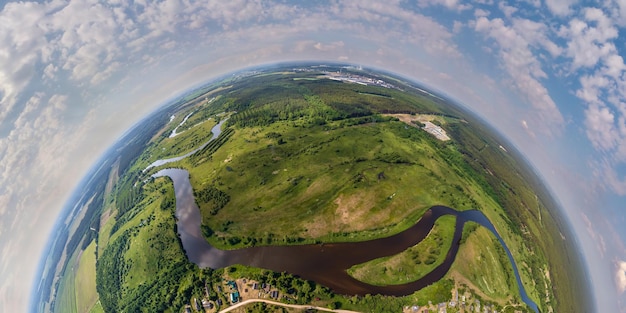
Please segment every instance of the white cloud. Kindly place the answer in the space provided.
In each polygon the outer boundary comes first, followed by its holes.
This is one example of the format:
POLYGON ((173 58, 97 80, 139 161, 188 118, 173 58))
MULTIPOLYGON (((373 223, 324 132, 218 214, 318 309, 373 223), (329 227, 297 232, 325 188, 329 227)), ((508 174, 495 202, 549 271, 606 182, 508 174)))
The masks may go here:
POLYGON ((605 241, 603 235, 596 231, 594 225, 591 221, 586 214, 581 212, 582 221, 584 222, 587 231, 596 246, 595 247, 600 254, 601 257, 603 258, 607 251, 605 241))
POLYGON ((618 174, 612 166, 605 166, 601 177, 606 180, 606 184, 617 194, 622 196, 626 196, 626 177, 618 177, 618 174))
POLYGON ((503 12, 506 17, 510 19, 514 13, 518 12, 518 8, 511 6, 506 5, 504 2, 499 2, 498 5, 499 9, 503 12))
POLYGON ((602 103, 600 97, 603 89, 609 86, 610 82, 608 78, 603 75, 595 74, 597 75, 585 75, 580 77, 579 80, 581 87, 576 93, 577 96, 588 103, 594 104, 598 105, 602 103))
POLYGON ((530 46, 543 47, 553 58, 561 54, 562 49, 551 40, 547 36, 548 29, 545 24, 527 19, 517 18, 512 19, 512 26, 515 31, 527 41, 530 46))
POLYGON ((595 8, 585 8, 583 11, 584 21, 576 18, 570 21, 568 26, 562 26, 558 33, 568 40, 566 51, 566 55, 572 59, 572 71, 582 67, 593 67, 604 57, 615 52, 615 46, 610 40, 617 38, 618 34, 617 28, 612 24, 611 19, 604 14, 602 10, 595 8))
POLYGON ((476 9, 474 12, 474 16, 477 17, 485 17, 489 16, 491 12, 481 9, 476 9))
POLYGON ((615 115, 607 106, 598 104, 600 105, 590 105, 586 111, 585 110, 586 116, 585 123, 587 127, 587 135, 593 144, 598 148, 604 150, 609 150, 613 148, 617 145, 617 141, 619 137, 619 134, 614 125, 615 121, 615 115))
MULTIPOLYGON (((49 223, 57 211, 51 209, 60 204, 56 199, 67 180, 63 178, 63 171, 72 166, 66 161, 70 158, 69 151, 73 151, 73 145, 77 139, 64 130, 62 115, 66 108, 67 96, 55 95, 48 97, 42 93, 36 93, 25 103, 24 108, 15 121, 15 129, 10 132, 8 136, 0 140, 0 151, 3 151, 3 156, 0 160, 0 192, 3 204, 10 209, 3 213, 0 223, 1 229, 12 234, 8 242, 3 242, 0 248, 0 263, 5 267, 10 267, 11 271, 1 270, 0 275, 0 289, 9 292, 10 297, 16 297, 12 300, 27 304, 28 290, 34 270, 30 267, 38 261, 35 257, 40 251, 43 238, 22 230, 26 221, 40 225, 44 221, 49 223), (17 285, 13 278, 15 273, 20 273, 20 281, 17 285), (17 250, 15 246, 24 247, 17 250), (23 256, 31 256, 26 260, 23 256)), ((12 302, 0 303, 1 311, 12 311, 12 307, 5 307, 12 302)), ((5 292, 0 297, 8 296, 5 292)))
POLYGON ((336 50, 344 47, 344 42, 342 41, 336 41, 338 42, 327 43, 329 44, 324 44, 320 42, 315 43, 313 46, 316 49, 320 51, 324 51, 324 52, 336 50))
POLYGON ((27 85, 35 72, 35 68, 38 58, 38 52, 46 43, 43 31, 36 25, 45 13, 42 5, 31 3, 7 3, 0 13, 0 123, 5 123, 5 119, 17 103, 18 96, 27 85))
POLYGON ((603 72, 606 75, 611 77, 616 80, 621 80, 621 76, 622 72, 626 69, 622 56, 615 54, 611 54, 606 57, 604 61, 604 65, 603 72))
POLYGON ((559 133, 563 126, 564 120, 557 106, 540 80, 547 78, 547 74, 543 71, 541 63, 533 53, 533 47, 545 47, 553 53, 558 53, 558 48, 551 47, 551 43, 544 34, 546 27, 539 23, 522 19, 515 19, 511 26, 507 26, 503 20, 498 18, 490 19, 480 16, 475 22, 474 27, 476 31, 484 34, 495 41, 502 66, 509 75, 516 90, 527 99, 537 113, 534 118, 532 128, 547 134, 559 133))
POLYGON ((571 6, 578 2, 576 1, 578 0, 546 0, 546 5, 551 12, 555 15, 560 16, 566 16, 571 14, 572 10, 571 11, 571 6))
MULTIPOLYGON (((335 5, 330 9, 334 16, 343 19, 344 23, 352 21, 359 23, 355 30, 367 36, 375 36, 383 42, 391 42, 395 44, 407 42, 419 45, 435 56, 445 57, 458 59, 462 56, 452 38, 453 34, 444 26, 431 17, 416 13, 401 6, 399 2, 394 0, 383 3, 376 1, 345 1, 335 5), (381 32, 381 28, 386 30, 381 32)), ((316 22, 325 24, 321 19, 316 22)), ((329 16, 323 16, 326 21, 329 16)))
POLYGON ((626 65, 616 46, 619 36, 617 21, 606 12, 597 8, 584 8, 581 12, 581 17, 572 19, 568 24, 560 27, 558 35, 567 40, 567 46, 562 54, 570 60, 570 73, 578 76, 580 86, 574 93, 586 105, 584 123, 586 136, 600 154, 597 161, 593 163, 597 178, 618 195, 626 195, 626 175, 616 169, 626 161, 626 80, 624 76, 626 65))
POLYGON ((423 7, 438 5, 445 7, 448 9, 456 11, 462 11, 467 10, 472 8, 473 7, 469 4, 464 4, 457 0, 418 0, 418 4, 423 7))
POLYGON ((626 261, 618 261, 616 265, 617 269, 616 270, 615 276, 616 282, 618 289, 619 292, 622 293, 626 291, 626 261))
POLYGON ((611 1, 606 1, 604 5, 606 7, 610 10, 612 17, 616 24, 620 25, 621 27, 626 26, 626 1, 622 0, 615 0, 611 1))
POLYGON ((454 34, 458 34, 465 26, 464 23, 463 23, 459 21, 454 21, 453 24, 453 30, 452 30, 454 34))

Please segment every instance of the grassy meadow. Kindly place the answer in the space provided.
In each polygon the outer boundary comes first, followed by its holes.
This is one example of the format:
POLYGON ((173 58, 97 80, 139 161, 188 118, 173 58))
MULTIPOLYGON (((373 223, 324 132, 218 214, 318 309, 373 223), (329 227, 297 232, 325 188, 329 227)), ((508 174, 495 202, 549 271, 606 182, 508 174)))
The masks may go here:
POLYGON ((361 281, 375 285, 391 285, 407 283, 418 280, 438 266, 443 262, 452 243, 452 239, 454 232, 456 219, 454 216, 446 215, 437 219, 433 228, 425 239, 399 254, 374 260, 354 266, 348 270, 348 274, 361 281))
POLYGON ((76 302, 77 312, 82 313, 89 312, 98 300, 98 295, 96 289, 96 254, 95 256, 96 244, 93 240, 82 253, 78 265, 75 280, 76 302))
MULTIPOLYGON (((504 306, 511 299, 515 303, 520 303, 519 294, 512 267, 504 250, 497 239, 490 231, 485 228, 478 226, 474 231, 464 234, 464 244, 461 245, 457 257, 450 270, 447 276, 456 278, 458 282, 466 285, 483 299, 488 299, 504 306)), ((466 225, 465 228, 472 227, 471 225, 466 225)))
POLYGON ((77 313, 76 288, 75 282, 76 276, 76 260, 80 251, 76 250, 68 261, 66 266, 61 276, 54 308, 56 313, 77 313))

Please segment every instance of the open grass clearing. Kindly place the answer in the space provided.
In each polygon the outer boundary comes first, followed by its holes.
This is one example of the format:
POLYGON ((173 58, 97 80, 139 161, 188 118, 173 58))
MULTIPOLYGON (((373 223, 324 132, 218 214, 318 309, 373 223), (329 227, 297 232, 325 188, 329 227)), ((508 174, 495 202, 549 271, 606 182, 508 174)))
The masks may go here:
POLYGON ((97 301, 94 306, 90 309, 89 313, 105 313, 105 312, 100 302, 101 301, 97 301))
POLYGON ((76 250, 69 259, 64 272, 62 273, 54 309, 55 313, 77 313, 76 288, 75 282, 77 266, 77 258, 81 252, 80 250, 76 250))
POLYGON ((75 285, 77 312, 82 313, 89 312, 96 302, 98 298, 98 295, 96 289, 96 260, 95 256, 96 244, 93 240, 82 253, 79 260, 75 280, 75 285))
POLYGON ((489 300, 501 304, 503 304, 514 297, 519 297, 519 293, 511 265, 505 252, 496 238, 490 231, 483 227, 478 227, 469 234, 460 248, 455 261, 450 269, 450 273, 456 273, 468 281, 489 300))

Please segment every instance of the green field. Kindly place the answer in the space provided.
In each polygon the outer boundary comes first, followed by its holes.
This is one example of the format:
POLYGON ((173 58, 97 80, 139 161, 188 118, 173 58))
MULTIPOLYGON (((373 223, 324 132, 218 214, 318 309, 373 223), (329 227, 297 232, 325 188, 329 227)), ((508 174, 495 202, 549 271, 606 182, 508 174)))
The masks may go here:
POLYGON ((348 273, 359 280, 374 285, 391 285, 407 283, 418 280, 442 263, 445 258, 447 253, 451 246, 455 227, 456 217, 447 215, 439 218, 426 238, 416 245, 399 254, 393 256, 372 260, 366 263, 356 265, 349 269, 348 273))
POLYGON ((82 253, 80 258, 75 280, 76 302, 77 312, 82 313, 89 312, 96 302, 98 298, 98 295, 96 289, 96 259, 95 252, 96 246, 95 241, 92 241, 82 253))
POLYGON ((450 277, 455 277, 461 283, 467 285, 472 290, 483 298, 498 302, 503 305, 510 300, 514 300, 515 303, 519 303, 519 294, 512 267, 504 250, 494 235, 488 230, 480 226, 467 235, 458 252, 457 259, 453 264, 448 275, 450 277))
POLYGON ((80 251, 76 250, 69 259, 60 281, 57 294, 57 298, 55 302, 55 313, 77 313, 76 288, 75 284, 76 272, 76 260, 80 251))
POLYGON ((91 309, 89 312, 90 313, 105 313, 105 312, 100 302, 98 301, 91 309))

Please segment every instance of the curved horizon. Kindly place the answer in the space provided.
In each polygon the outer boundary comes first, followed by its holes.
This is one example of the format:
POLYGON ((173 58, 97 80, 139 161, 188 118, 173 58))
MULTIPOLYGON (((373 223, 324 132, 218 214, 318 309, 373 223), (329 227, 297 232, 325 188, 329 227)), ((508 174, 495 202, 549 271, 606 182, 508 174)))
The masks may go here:
POLYGON ((553 0, 504 3, 419 0, 413 3, 364 1, 297 3, 237 1, 227 3, 164 1, 160 3, 111 3, 79 1, 8 2, 0 6, 0 84, 0 281, 0 311, 21 311, 36 283, 43 252, 49 248, 49 236, 72 208, 66 207, 89 174, 95 171, 108 148, 112 146, 140 120, 189 89, 237 70, 281 62, 300 61, 344 62, 379 69, 419 83, 477 115, 509 141, 511 148, 519 151, 546 186, 573 233, 564 237, 580 248, 581 261, 587 268, 596 311, 626 313, 626 215, 622 208, 626 200, 626 84, 623 41, 626 22, 626 5, 615 1, 598 4, 553 0))
MULTIPOLYGON (((93 165, 93 170, 83 178, 84 184, 79 184, 75 190, 74 199, 84 197, 84 190, 87 184, 97 176, 96 173, 103 168, 103 160, 115 158, 115 153, 119 151, 119 146, 126 142, 131 141, 125 138, 133 135, 132 130, 142 125, 142 123, 147 123, 150 119, 163 115, 163 111, 168 109, 181 102, 185 95, 192 94, 199 89, 222 81, 229 76, 235 76, 249 72, 266 71, 274 67, 309 66, 335 66, 340 67, 357 66, 353 64, 334 62, 321 62, 308 61, 304 62, 288 63, 283 62, 275 64, 251 67, 240 69, 228 74, 223 77, 204 82, 199 85, 184 91, 181 95, 164 103, 130 128, 116 142, 100 159, 101 160, 93 165)), ((243 260, 249 258, 246 248, 229 256, 227 250, 221 250, 213 247, 207 242, 197 242, 199 229, 194 229, 195 236, 191 235, 187 232, 180 233, 180 225, 178 225, 184 251, 188 250, 185 246, 185 238, 192 243, 201 247, 197 249, 192 257, 185 253, 189 261, 201 267, 214 267, 210 263, 206 263, 208 258, 219 255, 226 259, 216 262, 223 265, 218 267, 224 267, 233 262, 233 258, 243 260), (190 236, 195 238, 189 239, 190 236)), ((506 244, 500 236, 494 226, 482 212, 478 211, 479 215, 473 216, 470 211, 457 212, 455 215, 467 213, 468 216, 463 217, 463 223, 470 221, 476 222, 485 227, 494 234, 504 248, 513 268, 518 287, 522 287, 519 292, 527 305, 536 312, 538 312, 537 306, 528 296, 521 282, 516 263, 506 244)), ((560 223, 565 221, 564 229, 560 230, 568 235, 572 234, 572 228, 568 221, 563 219, 562 209, 556 204, 550 192, 542 182, 538 182, 539 186, 535 186, 537 192, 541 194, 547 193, 541 198, 548 206, 548 212, 559 216, 554 220, 560 223)), ((221 132, 221 127, 228 118, 226 118, 212 128, 212 135, 210 139, 194 149, 179 156, 168 156, 163 159, 160 159, 147 166, 143 171, 144 172, 154 167, 159 166, 188 157, 196 152, 216 138, 221 132)), ((425 87, 421 83, 409 80, 406 80, 402 82, 412 84, 417 88, 428 93, 432 96, 443 100, 457 109, 463 110, 463 107, 442 95, 425 87)), ((526 172, 530 171, 532 175, 537 175, 535 170, 515 147, 509 147, 507 152, 515 158, 520 164, 522 172, 526 172)), ((70 200, 65 206, 67 211, 67 216, 61 215, 58 222, 68 218, 72 214, 76 215, 76 210, 81 201, 74 201, 70 200)), ((506 146, 510 146, 510 142, 504 138, 488 124, 485 123, 480 126, 490 128, 490 133, 497 141, 506 146)), ((38 295, 37 278, 33 287, 32 298, 29 305, 31 313, 38 312, 35 307, 39 304, 33 301, 38 295)), ((172 171, 176 172, 181 171, 188 172, 185 170, 164 167, 150 177, 159 177, 166 176, 173 180, 167 173, 172 171)), ((587 268, 582 267, 580 268, 572 268, 573 272, 581 271, 580 275, 586 283, 590 283, 589 274, 587 268)), ((45 254, 40 261, 39 269, 39 273, 43 273, 46 261, 45 254)), ((480 120, 480 117, 469 111, 465 111, 467 117, 480 120)), ((404 79, 392 73, 381 71, 373 71, 400 79, 404 79)), ((421 286, 422 280, 420 280, 404 284, 408 286, 421 286)), ((427 274, 429 276, 444 275, 447 271, 446 272, 434 271, 427 274)), ((368 285, 353 278, 350 280, 361 287, 368 285)), ((446 265, 442 264, 437 267, 437 269, 449 268, 451 263, 446 265)), ((54 243, 55 238, 51 238, 47 248, 50 248, 54 243)), ((588 300, 582 300, 580 304, 587 305, 592 305, 588 300)), ((275 246, 276 249, 281 250, 289 246, 275 246)), ((442 206, 445 210, 449 210, 447 206, 442 206)), ((265 246, 260 246, 256 249, 263 249, 265 246)), ((177 213, 178 211, 179 201, 177 201, 177 213)), ((335 286, 334 282, 326 281, 331 283, 331 285, 335 286)), ((401 286, 385 286, 396 288, 401 286)), ((429 211, 433 208, 439 206, 435 204, 429 211)), ((458 227, 454 234, 459 232, 458 227)), ((190 205, 195 206, 195 201, 190 205)), ((450 213, 438 213, 441 214, 452 214, 450 213)), ((184 206, 190 204, 185 202, 184 206)), ((583 287, 584 290, 591 290, 583 287)), ((417 222, 421 223, 422 219, 417 222)), ((182 221, 178 220, 177 224, 182 221)), ((389 239, 385 237, 382 239, 389 239)), ((449 250, 452 251, 453 247, 449 250)))

